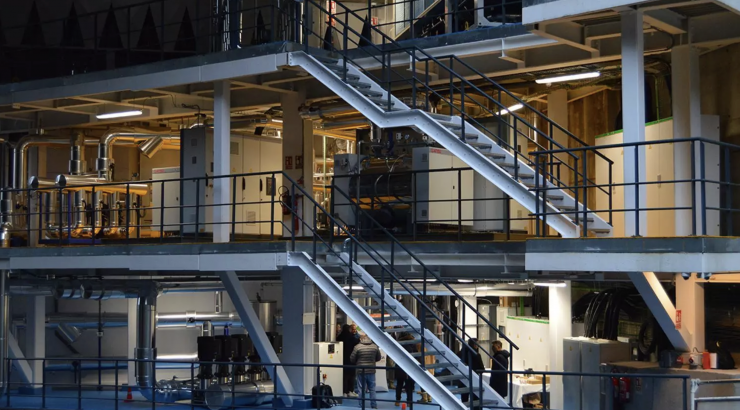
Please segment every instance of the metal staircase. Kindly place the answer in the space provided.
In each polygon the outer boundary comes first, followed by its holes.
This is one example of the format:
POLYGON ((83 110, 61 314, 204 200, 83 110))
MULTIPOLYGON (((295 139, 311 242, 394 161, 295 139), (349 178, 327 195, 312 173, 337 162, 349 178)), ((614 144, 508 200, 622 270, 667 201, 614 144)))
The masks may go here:
MULTIPOLYGON (((308 219, 304 218, 294 202, 283 204, 304 230, 312 235, 313 243, 311 254, 295 252, 295 233, 299 230, 295 224, 283 225, 291 234, 292 251, 287 259, 287 265, 301 268, 315 284, 349 316, 389 356, 444 409, 511 408, 511 396, 508 403, 464 363, 459 356, 423 325, 430 319, 437 321, 446 333, 462 346, 461 355, 473 353, 467 342, 472 336, 469 329, 479 330, 479 325, 466 326, 465 313, 461 322, 449 312, 436 309, 433 301, 439 291, 427 293, 427 282, 433 282, 447 293, 462 312, 474 315, 477 323, 490 328, 512 353, 509 370, 513 367, 513 352, 519 348, 483 316, 437 273, 430 269, 402 243, 355 203, 354 211, 376 234, 376 240, 390 245, 390 255, 382 253, 349 229, 345 222, 330 214, 299 184, 284 174, 283 183, 292 195, 303 195, 313 208, 308 219), (399 268, 395 263, 395 257, 412 261, 420 283, 415 283, 403 275, 408 273, 407 266, 399 268), (396 299, 399 294, 412 296, 419 307, 417 318, 396 299), (330 236, 325 239, 313 223, 322 213, 330 223, 330 236), (374 277, 357 263, 359 254, 368 259, 381 271, 374 277), (413 336, 413 340, 398 341, 394 336, 405 331, 413 336), (411 354, 403 347, 407 344, 420 344, 418 351, 411 354), (370 298, 373 302, 368 306, 361 306, 355 298, 370 298), (335 227, 344 242, 339 244, 333 243, 335 227), (458 395, 469 393, 469 399, 464 403, 458 395), (326 269, 336 272, 337 267, 342 270, 333 276, 326 269)), ((485 364, 494 356, 489 346, 481 346, 479 352, 485 364)), ((334 187, 334 194, 349 198, 347 194, 334 187)))
MULTIPOLYGON (((323 44, 329 52, 308 47, 313 34, 309 21, 304 15, 304 51, 289 53, 289 65, 300 67, 317 79, 380 128, 411 127, 433 139, 539 218, 563 237, 598 236, 611 236, 612 226, 584 205, 578 196, 587 194, 588 189, 571 189, 575 184, 560 181, 561 172, 600 189, 586 177, 585 159, 571 153, 558 156, 549 154, 544 166, 518 150, 519 144, 534 144, 540 151, 564 149, 552 136, 558 131, 580 146, 584 143, 530 106, 547 124, 550 133, 545 133, 514 113, 508 112, 500 100, 502 92, 520 104, 526 104, 480 73, 481 77, 499 88, 499 98, 495 99, 452 69, 457 66, 476 72, 472 67, 453 56, 446 57, 449 61, 436 58, 417 48, 400 45, 375 28, 384 44, 349 50, 351 36, 361 36, 346 23, 350 17, 361 18, 337 1, 338 12, 330 17, 340 25, 344 45, 323 44), (500 126, 497 134, 466 113, 466 104, 496 116, 511 115, 504 137, 500 126), (429 83, 431 64, 450 76, 449 89, 442 91, 429 83), (450 107, 451 115, 430 114, 430 97, 439 99, 450 107), (391 65, 400 58, 408 58, 409 64, 404 70, 406 78, 391 65), (411 95, 411 107, 392 94, 395 89, 411 95), (492 111, 486 103, 500 108, 492 111), (584 166, 582 171, 578 165, 579 159, 584 166), (527 134, 521 131, 522 127, 528 128, 527 134), (374 68, 362 69, 363 64, 374 68), (354 64, 350 54, 359 62, 354 64), (427 103, 417 103, 420 98, 427 103)), ((325 12, 320 5, 307 0, 314 10, 325 12)))
MULTIPOLYGON (((374 304, 367 306, 362 306, 352 299, 334 279, 306 253, 290 253, 287 265, 300 267, 316 285, 320 287, 362 330, 444 409, 468 409, 474 407, 510 408, 502 397, 463 363, 457 353, 451 350, 428 329, 422 327, 420 321, 414 316, 360 265, 352 263, 354 278, 349 288, 360 286, 363 290, 359 292, 355 289, 355 297, 370 297, 374 304), (484 398, 463 403, 457 395, 469 393, 484 398), (423 344, 420 352, 410 353, 404 348, 405 344, 423 344), (402 332, 410 333, 414 339, 409 341, 397 341, 394 336, 402 332), (434 357, 436 363, 420 366, 425 357, 434 357), (438 376, 433 375, 427 370, 434 370, 438 376), (444 368, 449 371, 441 372, 444 368), (377 317, 372 316, 373 311, 377 317)), ((341 254, 344 263, 349 263, 349 255, 341 254)))

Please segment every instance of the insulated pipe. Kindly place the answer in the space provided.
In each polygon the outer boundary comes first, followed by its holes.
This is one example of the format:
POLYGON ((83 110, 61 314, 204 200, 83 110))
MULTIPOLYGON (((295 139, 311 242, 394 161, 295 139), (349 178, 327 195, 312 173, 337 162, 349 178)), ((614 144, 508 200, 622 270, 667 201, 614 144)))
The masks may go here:
POLYGON ((98 177, 110 181, 111 179, 110 170, 110 166, 112 162, 112 148, 113 144, 120 140, 144 140, 159 137, 163 139, 179 139, 179 135, 166 134, 160 133, 141 133, 126 131, 113 131, 102 138, 98 145, 98 156, 96 162, 96 170, 98 173, 98 177))
MULTIPOLYGON (((13 146, 12 154, 14 161, 13 165, 12 186, 15 190, 25 188, 24 184, 28 181, 27 172, 27 156, 28 150, 31 146, 46 145, 70 145, 72 141, 68 136, 30 134, 23 137, 13 146)), ((85 145, 97 144, 97 140, 93 139, 85 139, 84 142, 85 145)))
POLYGON ((154 288, 153 290, 141 294, 138 299, 137 310, 137 329, 136 348, 134 354, 135 359, 144 361, 137 361, 135 372, 137 384, 143 396, 152 401, 153 387, 155 385, 154 362, 157 356, 156 341, 156 330, 157 324, 156 305, 158 293, 154 288))
POLYGON ((143 196, 149 194, 149 186, 145 184, 125 183, 114 185, 107 185, 97 186, 103 184, 111 184, 108 180, 101 178, 67 175, 59 174, 55 180, 55 186, 70 191, 91 191, 94 185, 96 192, 115 193, 129 193, 143 196))

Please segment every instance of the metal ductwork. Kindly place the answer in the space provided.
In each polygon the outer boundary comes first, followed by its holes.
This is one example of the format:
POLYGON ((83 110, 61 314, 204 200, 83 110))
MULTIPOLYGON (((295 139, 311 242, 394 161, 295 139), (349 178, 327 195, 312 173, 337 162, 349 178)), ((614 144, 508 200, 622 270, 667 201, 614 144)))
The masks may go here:
POLYGON ((94 185, 96 192, 113 193, 134 194, 143 196, 149 194, 149 186, 145 184, 128 183, 124 183, 113 185, 110 182, 103 178, 90 177, 59 174, 55 180, 55 187, 60 188, 64 188, 68 191, 91 191, 94 185))
POLYGON ((150 290, 146 290, 139 296, 137 306, 137 328, 136 345, 134 356, 137 361, 135 372, 136 381, 142 395, 149 400, 153 400, 153 387, 155 383, 155 376, 154 371, 156 355, 156 327, 157 323, 156 306, 158 291, 153 288, 150 290))
POLYGON ((109 181, 112 179, 110 173, 110 167, 113 162, 112 153, 112 146, 119 141, 131 141, 135 142, 141 140, 149 140, 158 136, 161 139, 163 144, 165 140, 180 139, 179 135, 156 133, 143 133, 128 131, 114 131, 105 135, 100 141, 98 145, 98 154, 96 162, 96 169, 99 178, 109 181))
POLYGON ((165 141, 161 136, 155 136, 144 142, 139 145, 139 149, 142 154, 148 158, 151 158, 158 152, 163 148, 165 141))

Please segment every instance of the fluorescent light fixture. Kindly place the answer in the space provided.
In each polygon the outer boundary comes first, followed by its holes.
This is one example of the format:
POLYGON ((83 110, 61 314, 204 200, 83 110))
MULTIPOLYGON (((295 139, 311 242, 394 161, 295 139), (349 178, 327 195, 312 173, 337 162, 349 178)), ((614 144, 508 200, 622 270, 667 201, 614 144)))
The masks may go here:
POLYGON ((457 281, 460 283, 473 283, 474 281, 475 280, 467 279, 458 279, 457 281))
POLYGON ((426 282, 428 283, 433 282, 437 282, 437 279, 425 279, 427 280, 421 279, 407 279, 406 282, 426 282))
POLYGON ((575 81, 585 79, 596 78, 600 76, 600 72, 587 72, 589 73, 584 73, 568 75, 561 76, 541 79, 537 79, 536 82, 538 84, 549 84, 558 82, 575 81))
POLYGON ((283 123, 283 120, 281 119, 274 119, 273 117, 272 122, 279 123, 283 123))
MULTIPOLYGON (((354 290, 362 290, 364 289, 360 286, 352 286, 351 289, 354 290)), ((348 285, 347 285, 342 288, 344 290, 350 290, 350 286, 348 285)))
POLYGON ((547 287, 566 287, 566 284, 563 282, 534 282, 535 287, 536 286, 547 287))
POLYGON ((497 115, 505 115, 510 113, 521 109, 524 107, 523 104, 516 104, 514 105, 509 107, 497 113, 497 115))
POLYGON ((514 282, 508 282, 508 285, 515 285, 518 283, 514 282))
POLYGON ((112 119, 126 117, 134 116, 138 116, 143 114, 143 110, 129 110, 131 111, 111 112, 113 113, 98 114, 96 119, 112 119))

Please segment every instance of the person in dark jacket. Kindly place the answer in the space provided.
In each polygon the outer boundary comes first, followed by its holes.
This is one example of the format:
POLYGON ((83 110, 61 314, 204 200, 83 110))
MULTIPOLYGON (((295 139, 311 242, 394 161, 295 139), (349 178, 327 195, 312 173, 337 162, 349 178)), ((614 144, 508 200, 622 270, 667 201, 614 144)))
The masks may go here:
MULTIPOLYGON (((409 377, 407 373, 396 363, 394 367, 396 390, 396 400, 395 405, 400 406, 402 393, 405 389, 407 406, 410 408, 413 400, 413 394, 415 385, 415 381, 409 377)), ((414 344, 405 344, 403 346, 406 351, 411 354, 416 353, 418 350, 414 344)), ((399 341, 410 341, 414 340, 414 336, 408 332, 399 337, 399 341)))
MULTIPOLYGON (((342 326, 342 330, 336 340, 343 343, 343 365, 347 366, 351 365, 351 356, 355 346, 360 342, 354 335, 351 330, 351 326, 347 324, 342 326)), ((343 394, 345 397, 356 398, 355 388, 356 382, 355 384, 356 373, 354 368, 344 368, 343 377, 343 394)))
POLYGON ((377 362, 381 360, 382 356, 378 347, 367 335, 363 334, 360 338, 360 342, 353 350, 349 361, 354 365, 363 367, 357 371, 357 387, 362 398, 364 407, 365 390, 369 392, 371 408, 378 409, 376 398, 376 370, 377 362))
MULTIPOLYGON (((508 351, 504 350, 501 341, 496 340, 492 344, 494 352, 492 363, 492 370, 509 370, 509 360, 510 354, 508 351)), ((491 374, 490 385, 502 398, 506 398, 508 395, 508 375, 505 373, 497 373, 495 372, 491 374)))
MULTIPOLYGON (((485 370, 485 369, 479 349, 478 340, 475 338, 470 338, 468 342, 470 349, 463 347, 458 355, 463 363, 467 366, 471 368, 474 373, 479 373, 485 370)), ((465 393, 461 394, 462 403, 467 403, 469 400, 469 394, 465 393)), ((460 382, 460 388, 465 386, 460 382)), ((473 394, 475 400, 478 396, 473 394)))

